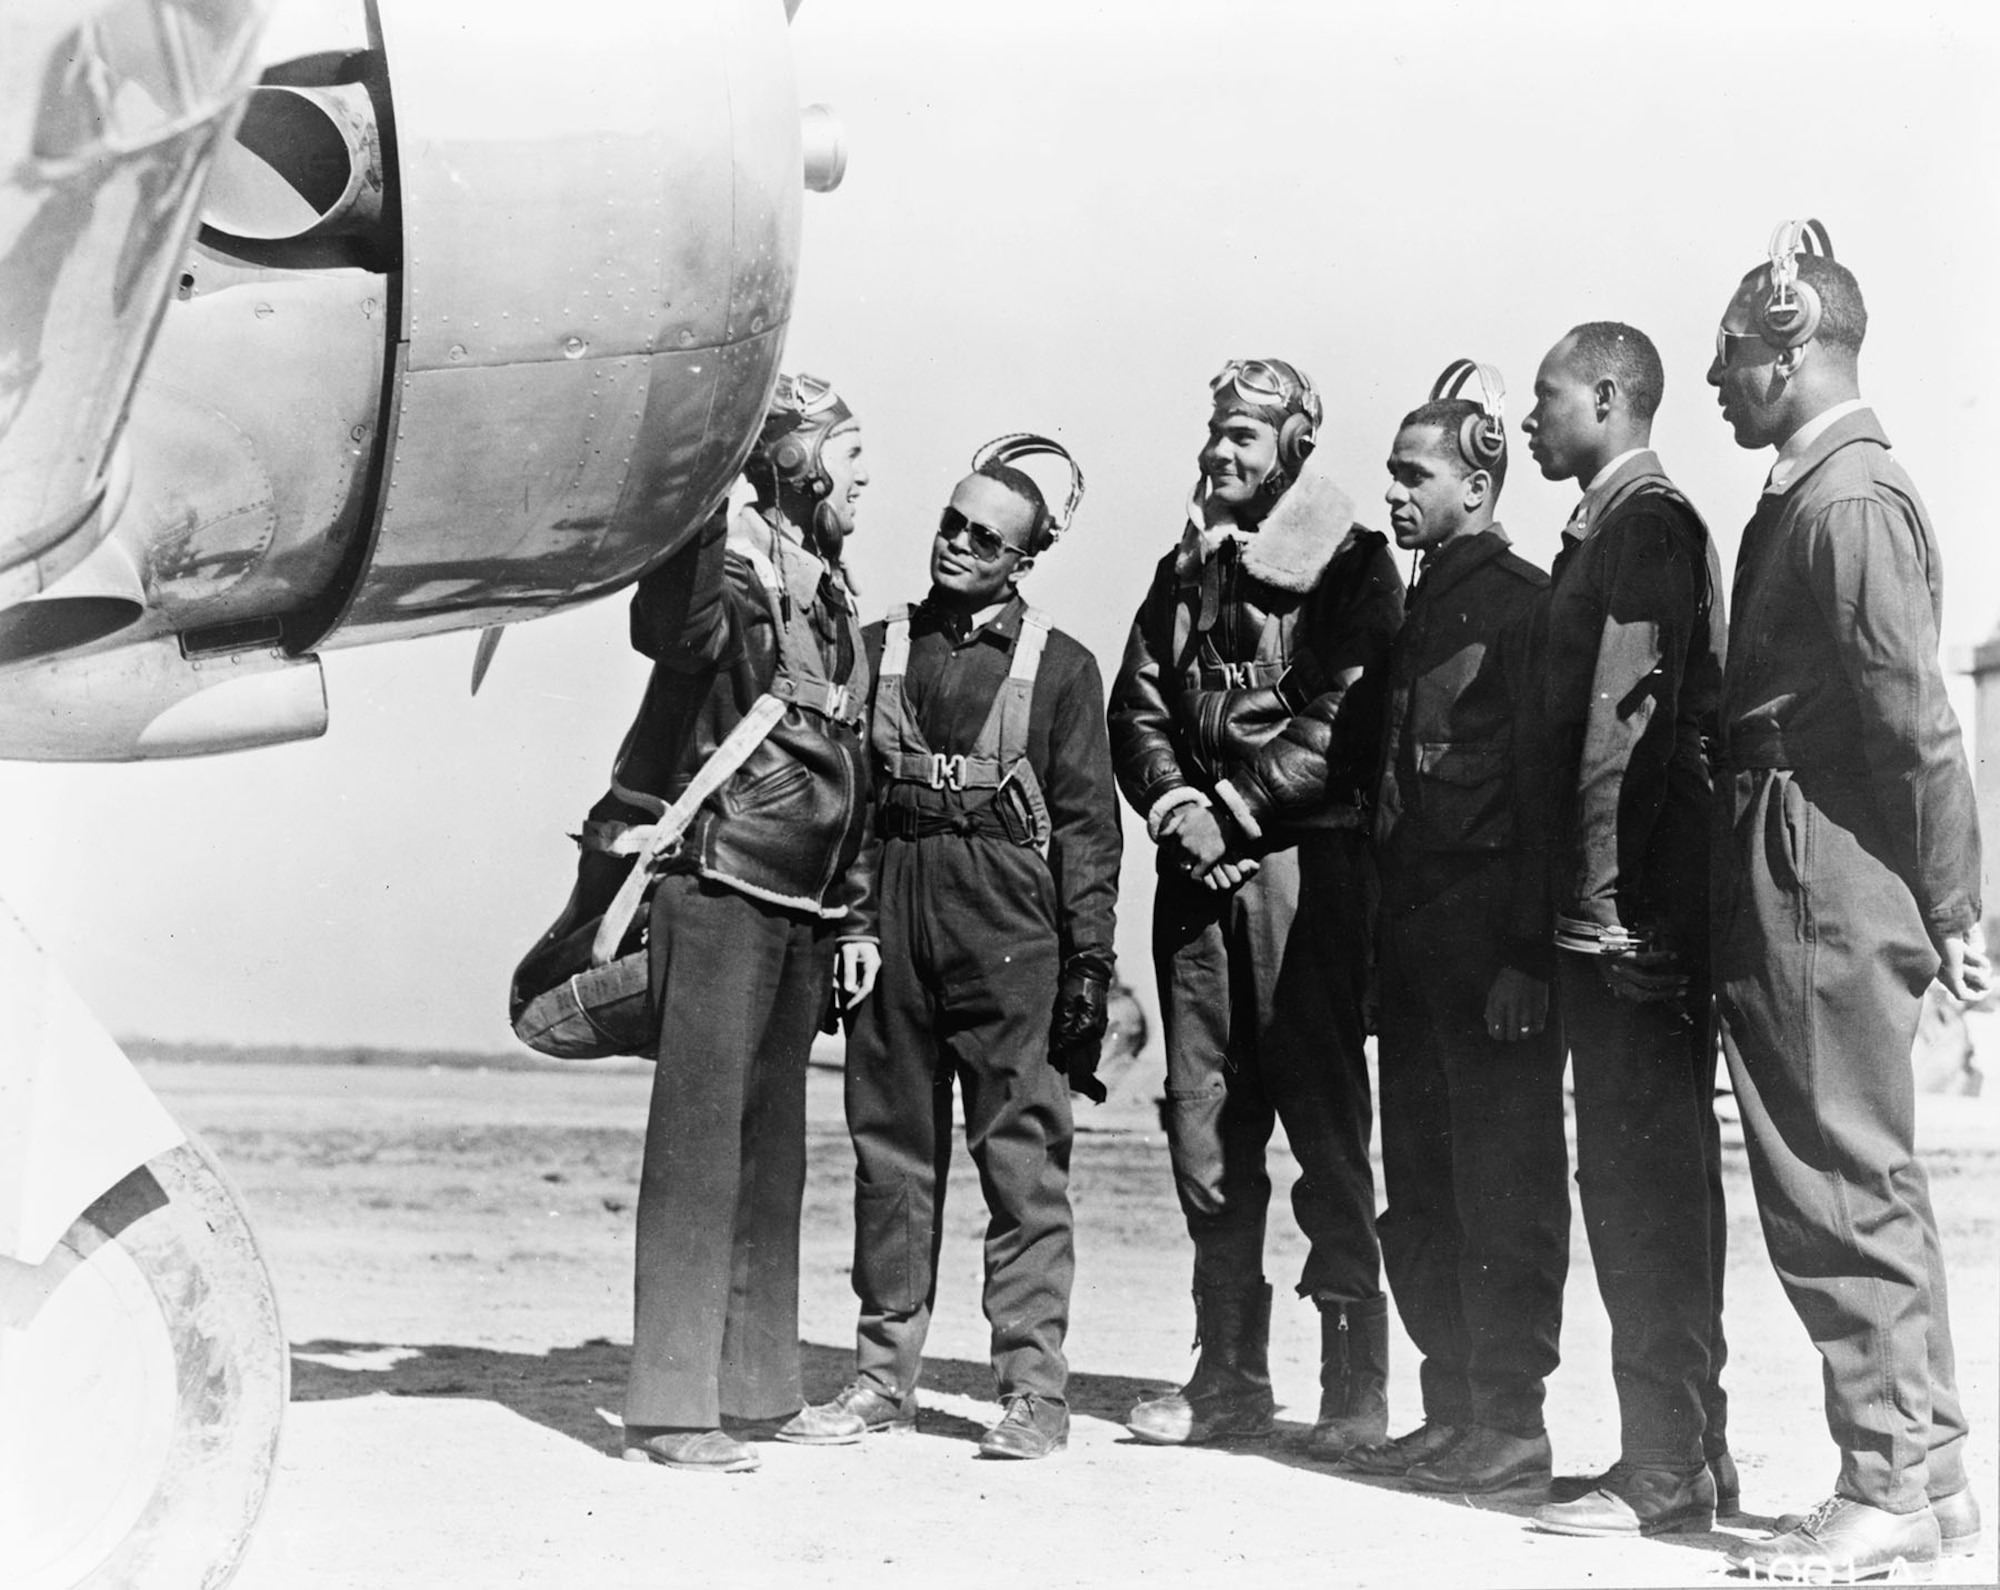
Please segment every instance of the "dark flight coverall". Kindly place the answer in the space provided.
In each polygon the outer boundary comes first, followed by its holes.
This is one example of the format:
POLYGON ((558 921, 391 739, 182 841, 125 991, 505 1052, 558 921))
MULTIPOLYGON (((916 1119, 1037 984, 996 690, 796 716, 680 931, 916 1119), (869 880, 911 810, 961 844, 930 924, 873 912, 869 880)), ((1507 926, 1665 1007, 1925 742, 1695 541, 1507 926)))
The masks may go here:
POLYGON ((1302 1172, 1291 1193, 1295 1215, 1310 1244, 1298 1295, 1345 1304, 1381 1296, 1362 1009, 1370 951, 1373 881, 1362 825, 1362 792, 1370 786, 1381 737, 1382 668, 1402 613, 1402 584, 1381 534, 1353 525, 1304 545, 1278 545, 1275 531, 1219 538, 1211 551, 1194 528, 1161 562, 1135 619, 1109 707, 1119 787, 1152 827, 1171 805, 1197 795, 1254 832, 1250 849, 1262 868, 1236 891, 1213 891, 1160 860, 1152 944, 1166 1031, 1169 1145, 1179 1198, 1193 1243, 1196 1297, 1262 1285, 1266 1217, 1271 1191, 1264 1150, 1279 1119, 1302 1172))
POLYGON ((1963 1489, 1965 1417, 1956 1385, 1942 1255, 1925 1172, 1915 1152, 1911 1052, 1922 998, 1940 963, 1939 942, 1979 921, 1980 847, 1973 784, 1937 663, 1943 573, 1931 521, 1871 410, 1839 418, 1805 450, 1787 484, 1766 491, 1744 535, 1737 563, 1723 712, 1727 774, 1718 805, 1728 830, 1717 850, 1716 957, 1721 1009, 1763 1230, 1778 1275, 1824 1361, 1825 1413, 1842 1455, 1838 1492, 1895 1513, 1963 1489))
MULTIPOLYGON (((1065 633, 1049 631, 1030 698, 1026 759, 1044 795, 1051 829, 1047 859, 1001 826, 988 793, 883 777, 880 738, 870 731, 878 781, 881 969, 875 992, 855 1009, 846 1062, 846 1112, 856 1157, 857 1379, 895 1402, 914 1392, 934 1300, 953 1127, 953 1081, 962 1089, 967 1144, 987 1201, 984 1302, 999 1393, 1066 1401, 1064 1348, 1074 1264, 1068 1176, 1073 1130, 1068 1080, 1050 1061, 1050 1020, 1064 969, 1112 977, 1117 875, 1122 842, 1104 724, 1102 684, 1093 657, 1065 633)), ((985 626, 958 634, 948 616, 922 606, 913 610, 904 695, 925 744, 942 759, 970 754, 1011 666, 1026 606, 1017 596, 985 626)), ((881 664, 885 624, 864 631, 871 677, 881 664)))
POLYGON ((1546 982, 1554 971, 1536 715, 1541 684, 1539 638, 1548 576, 1514 554, 1497 526, 1436 550, 1413 588, 1388 666, 1387 744, 1375 827, 1382 893, 1379 933, 1380 1100, 1386 1207, 1378 1222, 1385 1269, 1404 1327, 1421 1352, 1425 1421, 1450 1427, 1478 1424, 1528 1438, 1543 1433, 1544 1381, 1557 1365, 1569 1218, 1560 1025, 1553 1017, 1540 1034, 1494 1039, 1485 1023, 1488 991, 1506 966, 1546 982))
POLYGON ((632 794, 671 801, 762 692, 789 691, 787 713, 723 790, 704 805, 652 897, 649 985, 660 1012, 660 1037, 638 1198, 634 1345, 624 1408, 626 1425, 714 1429, 722 1413, 753 1420, 787 1415, 802 1405, 797 1315, 799 1224, 805 1173, 805 1080, 808 1051, 830 989, 835 939, 872 933, 861 851, 868 785, 858 722, 868 674, 844 584, 814 557, 751 517, 724 545, 720 516, 690 548, 641 581, 630 616, 634 646, 656 661, 643 706, 620 754, 612 793, 592 812, 597 821, 650 821, 632 794))
POLYGON ((1573 1059, 1579 1196, 1601 1294, 1611 1321, 1613 1376, 1620 1404, 1622 1459, 1635 1466, 1688 1471, 1726 1448, 1721 1287, 1726 1236, 1713 1091, 1716 1065, 1708 950, 1708 845, 1711 781, 1704 741, 1713 737, 1724 639, 1719 562, 1705 526, 1646 449, 1585 495, 1553 566, 1547 637, 1547 697, 1556 912, 1567 932, 1585 937, 1646 932, 1680 953, 1691 985, 1682 1008, 1618 999, 1605 985, 1596 955, 1558 951, 1562 1019, 1573 1059))

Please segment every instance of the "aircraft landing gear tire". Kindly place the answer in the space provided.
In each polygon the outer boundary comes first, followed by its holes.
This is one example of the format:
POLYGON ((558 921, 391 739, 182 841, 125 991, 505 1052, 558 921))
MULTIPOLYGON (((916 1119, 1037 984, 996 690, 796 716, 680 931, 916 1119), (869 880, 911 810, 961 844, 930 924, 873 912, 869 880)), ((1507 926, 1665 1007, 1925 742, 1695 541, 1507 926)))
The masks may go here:
POLYGON ((289 1358, 270 1280, 235 1192, 208 1151, 192 1139, 125 1176, 77 1219, 43 1264, 31 1266, 0 1257, 0 1583, 27 1590, 219 1590, 235 1573, 270 1484, 289 1385, 289 1358))

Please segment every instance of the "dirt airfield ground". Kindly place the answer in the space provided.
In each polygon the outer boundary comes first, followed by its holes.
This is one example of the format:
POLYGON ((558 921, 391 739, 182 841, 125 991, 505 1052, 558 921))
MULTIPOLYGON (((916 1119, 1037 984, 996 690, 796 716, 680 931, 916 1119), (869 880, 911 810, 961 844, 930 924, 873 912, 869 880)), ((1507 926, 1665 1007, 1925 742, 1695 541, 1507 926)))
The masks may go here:
MULTIPOLYGON (((1315 1409, 1317 1339, 1312 1309, 1286 1297, 1303 1253, 1281 1198, 1294 1170, 1280 1152, 1269 1269, 1280 1291, 1272 1346, 1283 1436, 1266 1447, 1174 1452, 1132 1443, 1120 1421, 1136 1394, 1183 1379, 1189 1367, 1188 1255, 1151 1101, 1158 1075, 1140 1065, 1098 1110, 1084 1105, 1073 1173, 1080 1259, 1070 1342, 1074 1425, 1069 1452, 1039 1465, 979 1461, 973 1442, 995 1413, 977 1292, 982 1204, 962 1151, 951 1185, 939 1312, 927 1365, 922 1432, 834 1450, 763 1445, 760 1473, 695 1477, 618 1461, 615 1423, 629 1344, 631 1222, 649 1071, 638 1067, 537 1072, 160 1062, 144 1069, 168 1104, 215 1148, 245 1194, 275 1274, 293 1357, 293 1397, 278 1478, 236 1590, 483 1590, 500 1587, 923 1586, 1643 1586, 1719 1583, 1723 1533, 1629 1542, 1570 1541, 1525 1529, 1526 1507, 1418 1497, 1308 1462, 1292 1449, 1315 1409)), ((1833 1476, 1813 1354, 1773 1278, 1758 1234, 1739 1142, 1729 1152, 1732 1432, 1752 1528, 1826 1494, 1833 1476)), ((1922 1132, 1951 1270, 1961 1381, 1975 1424, 1971 1472, 1990 1525, 1985 1546, 1937 1581, 1994 1584, 2000 1340, 2000 1110, 1994 1099, 1925 1098, 1922 1132)), ((851 1362, 849 1166, 836 1071, 813 1071, 801 1313, 809 1395, 837 1390, 851 1362)), ((1616 1457, 1607 1329, 1578 1228, 1550 1420, 1559 1472, 1587 1472, 1616 1457)), ((1391 1428, 1417 1422, 1415 1353, 1395 1339, 1391 1428)))

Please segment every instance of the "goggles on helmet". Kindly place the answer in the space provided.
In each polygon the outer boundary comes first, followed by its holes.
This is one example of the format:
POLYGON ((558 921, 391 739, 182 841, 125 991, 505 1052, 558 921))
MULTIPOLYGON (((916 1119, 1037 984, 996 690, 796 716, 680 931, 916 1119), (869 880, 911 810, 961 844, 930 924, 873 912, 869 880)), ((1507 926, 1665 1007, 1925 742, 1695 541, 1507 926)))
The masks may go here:
POLYGON ((1285 362, 1273 360, 1230 360, 1210 382, 1211 395, 1218 405, 1234 400, 1255 411, 1274 412, 1280 420, 1294 413, 1304 414, 1315 430, 1322 421, 1322 404, 1309 378, 1285 362))
POLYGON ((826 379, 806 373, 781 374, 778 378, 759 439, 766 447, 786 436, 805 431, 821 438, 853 419, 852 412, 826 379))

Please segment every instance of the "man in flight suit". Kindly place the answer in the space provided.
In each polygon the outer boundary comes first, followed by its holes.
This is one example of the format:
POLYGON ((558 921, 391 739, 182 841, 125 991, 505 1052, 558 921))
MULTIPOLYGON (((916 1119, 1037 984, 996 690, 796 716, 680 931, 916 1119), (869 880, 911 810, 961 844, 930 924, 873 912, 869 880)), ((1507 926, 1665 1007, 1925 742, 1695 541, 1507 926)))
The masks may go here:
POLYGON ((1709 1528, 1717 1511, 1733 1511, 1735 1482, 1725 1443, 1720 1310, 1723 1245, 1719 1134, 1713 1111, 1715 1056, 1707 957, 1709 772, 1703 743, 1713 734, 1723 640, 1719 564, 1702 519, 1663 473, 1649 437, 1665 378, 1651 339, 1621 322, 1576 326, 1542 360, 1524 429, 1544 477, 1584 484, 1552 573, 1546 647, 1549 814, 1559 840, 1554 875, 1560 1013, 1574 1068, 1579 1196, 1599 1286, 1612 1327, 1612 1371, 1620 1409, 1621 1457, 1609 1472, 1574 1483, 1535 1514, 1538 1528, 1580 1535, 1627 1535, 1709 1528))
POLYGON ((1739 547, 1723 701, 1724 762, 1715 959, 1728 1051, 1763 1229, 1777 1273, 1824 1361, 1825 1411, 1842 1460, 1832 1497, 1771 1540, 1743 1542, 1730 1557, 1756 1576, 1826 1583, 1873 1577, 1976 1549, 1982 1525, 1964 1470, 1965 1416, 1956 1385, 1941 1249, 1924 1170, 1914 1151, 1911 1052, 1921 1001, 1934 976, 1961 1000, 1985 993, 1990 975, 1978 933, 1980 854, 1973 785, 1937 661, 1943 570, 1928 513, 1858 388, 1857 359, 1868 321, 1858 285, 1814 223, 1782 229, 1769 264, 1746 273, 1725 310, 1708 379, 1740 447, 1777 447, 1777 462, 1739 547))
POLYGON ((853 1019, 846 1068, 846 1115, 856 1154, 854 1287, 860 1302, 855 1381, 828 1403, 810 1406, 778 1435, 803 1445, 856 1439, 866 1432, 914 1428, 923 1347, 935 1299, 956 1081, 963 1095, 966 1137, 987 1201, 984 1305, 1003 1416, 979 1443, 985 1457, 1035 1460, 1064 1448, 1069 1430, 1064 1342, 1075 1260, 1067 1184, 1073 1132, 1069 1089, 1104 1098, 1094 1074, 1106 1021, 1121 840, 1099 675, 1091 654, 1023 600, 1016 585, 1059 530, 1031 476, 1000 460, 981 463, 955 487, 931 547, 929 597, 866 629, 867 658, 877 680, 870 713, 884 964, 879 990, 853 1019))
POLYGON ((1383 536, 1355 524, 1352 502, 1308 459, 1322 407, 1313 386, 1289 363, 1233 360, 1215 380, 1197 498, 1178 544, 1163 557, 1133 625, 1109 712, 1119 785, 1159 846, 1153 941, 1167 1049, 1168 1135, 1176 1188, 1194 1247, 1193 1285, 1200 1359, 1186 1386, 1135 1405, 1127 1425, 1143 1441, 1182 1445, 1269 1436, 1275 1414, 1267 1360, 1271 1294, 1262 1266, 1270 1185, 1264 1151, 1278 1119, 1301 1169, 1291 1202, 1311 1246, 1297 1290, 1322 1311, 1322 1399, 1310 1449, 1325 1459, 1386 1436, 1387 1301, 1381 1291, 1368 1144, 1372 1111, 1362 1045, 1373 887, 1361 816, 1381 736, 1382 669, 1401 615, 1402 589, 1383 536))
POLYGON ((1557 1364, 1569 1213, 1560 1031, 1547 1019, 1552 961, 1533 700, 1542 688, 1536 642, 1548 577, 1513 553, 1493 514, 1508 463, 1495 374, 1484 407, 1456 396, 1429 401, 1405 417, 1390 456, 1387 501, 1397 545, 1419 551, 1420 568, 1388 666, 1388 729, 1375 828, 1382 885, 1379 968, 1380 1100, 1386 1207, 1378 1223, 1388 1281, 1407 1332, 1422 1352, 1423 1424, 1403 1437, 1347 1455, 1359 1471, 1402 1475, 1413 1489, 1466 1494, 1545 1486, 1552 1470, 1543 1414, 1545 1379, 1557 1364))
POLYGON ((653 890, 648 943, 651 997, 659 1013, 659 1043, 638 1198, 634 1345, 624 1407, 626 1457, 699 1472, 756 1468, 756 1454, 720 1427, 722 1415, 757 1421, 789 1415, 802 1404, 797 1319, 799 1223, 805 1171, 805 1069, 836 964, 850 1001, 866 997, 878 961, 860 856, 866 814, 861 712, 868 666, 837 558, 866 475, 853 415, 823 381, 783 378, 748 473, 759 499, 732 524, 720 513, 696 541, 641 581, 630 613, 633 644, 655 662, 650 684, 589 831, 601 840, 660 813, 766 693, 784 702, 783 714, 729 782, 698 811, 653 890))

